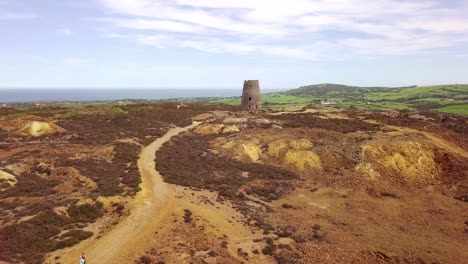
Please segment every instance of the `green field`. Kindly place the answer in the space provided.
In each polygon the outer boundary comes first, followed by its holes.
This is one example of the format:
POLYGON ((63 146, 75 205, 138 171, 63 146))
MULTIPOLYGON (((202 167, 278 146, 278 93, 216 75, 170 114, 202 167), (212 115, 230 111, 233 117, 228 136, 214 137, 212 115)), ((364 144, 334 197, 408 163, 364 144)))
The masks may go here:
POLYGON ((459 114, 468 115, 468 103, 460 105, 453 105, 447 106, 440 108, 436 109, 437 111, 449 113, 459 114))
MULTIPOLYGON (((397 87, 396 88, 380 87, 361 87, 332 84, 319 84, 306 86, 283 92, 270 93, 262 95, 262 104, 265 106, 304 106, 310 104, 321 105, 321 101, 333 101, 335 106, 355 107, 360 109, 379 110, 430 110, 458 114, 468 114, 468 85, 453 85, 397 87)), ((232 105, 240 105, 240 97, 234 97, 215 100, 213 103, 222 103, 232 105)))
MULTIPOLYGON (((307 96, 302 97, 298 96, 295 96, 278 93, 276 94, 262 94, 262 105, 280 105, 301 104, 306 105, 312 102, 318 98, 307 96)), ((221 103, 231 105, 240 105, 240 97, 233 98, 228 98, 212 101, 212 103, 221 103)))

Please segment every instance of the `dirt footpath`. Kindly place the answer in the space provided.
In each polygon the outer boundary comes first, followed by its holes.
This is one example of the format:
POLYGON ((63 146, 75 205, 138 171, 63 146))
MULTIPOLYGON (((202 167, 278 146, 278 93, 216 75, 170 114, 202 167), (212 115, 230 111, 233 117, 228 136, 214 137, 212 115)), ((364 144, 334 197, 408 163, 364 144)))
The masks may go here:
POLYGON ((162 178, 155 169, 155 154, 158 149, 173 136, 195 127, 199 123, 195 123, 187 127, 170 129, 163 137, 159 138, 142 150, 138 161, 138 165, 142 179, 141 190, 137 195, 130 206, 131 214, 105 234, 101 238, 83 242, 72 248, 62 256, 59 261, 62 263, 72 263, 77 262, 81 252, 85 252, 88 260, 93 263, 131 263, 145 252, 149 241, 151 240, 155 231, 163 219, 167 217, 173 210, 174 206, 174 201, 169 198, 173 196, 173 190, 167 183, 163 182, 162 178))
MULTIPOLYGON (((215 200, 214 194, 206 192, 201 192, 194 197, 186 188, 165 183, 161 175, 156 169, 156 151, 173 136, 191 129, 200 123, 196 122, 192 125, 182 128, 174 128, 170 130, 162 137, 157 139, 153 143, 142 149, 138 165, 142 179, 141 190, 131 203, 127 205, 132 213, 99 238, 85 241, 71 248, 65 249, 59 253, 55 252, 45 263, 55 263, 53 256, 61 256, 57 261, 61 263, 75 263, 83 251, 90 263, 132 263, 137 259, 146 254, 151 247, 166 248, 170 251, 173 251, 171 240, 174 236, 174 213, 190 208, 194 215, 206 222, 207 229, 218 236, 225 236, 225 240, 229 242, 228 249, 229 254, 234 262, 246 261, 237 255, 237 248, 261 248, 253 245, 252 240, 256 238, 263 238, 262 232, 254 232, 239 222, 230 220, 241 215, 227 205, 214 204, 210 205, 202 204, 195 200, 197 196, 202 195, 211 196, 215 200)), ((272 258, 261 255, 257 255, 250 260, 256 263, 273 263, 272 258)), ((190 261, 190 257, 176 256, 177 262, 184 263, 190 261)))

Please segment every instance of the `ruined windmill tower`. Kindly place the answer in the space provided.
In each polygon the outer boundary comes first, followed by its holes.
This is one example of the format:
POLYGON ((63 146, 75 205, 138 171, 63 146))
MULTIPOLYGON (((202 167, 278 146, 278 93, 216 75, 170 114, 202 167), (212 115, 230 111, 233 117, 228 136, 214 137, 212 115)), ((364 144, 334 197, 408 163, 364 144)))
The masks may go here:
POLYGON ((244 80, 243 92, 241 102, 241 110, 244 111, 257 111, 261 109, 261 101, 260 92, 259 81, 257 80, 246 80, 245 82, 244 80))

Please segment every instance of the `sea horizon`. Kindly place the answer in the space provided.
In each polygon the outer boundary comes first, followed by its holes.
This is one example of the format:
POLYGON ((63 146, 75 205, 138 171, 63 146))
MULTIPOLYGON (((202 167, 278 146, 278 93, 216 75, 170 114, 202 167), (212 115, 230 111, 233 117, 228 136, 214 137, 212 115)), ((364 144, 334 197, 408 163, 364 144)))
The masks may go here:
MULTIPOLYGON (((195 88, 0 88, 0 103, 7 103, 37 102, 46 101, 96 101, 133 100, 156 100, 175 99, 192 98, 233 97, 242 95, 242 88, 238 89, 195 88)), ((262 89, 262 93, 276 92, 286 89, 262 89)))

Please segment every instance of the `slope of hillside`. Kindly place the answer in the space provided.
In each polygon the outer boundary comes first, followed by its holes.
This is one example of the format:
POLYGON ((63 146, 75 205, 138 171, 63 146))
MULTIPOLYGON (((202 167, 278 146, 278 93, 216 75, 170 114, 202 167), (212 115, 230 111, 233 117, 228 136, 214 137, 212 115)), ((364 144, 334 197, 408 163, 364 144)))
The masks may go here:
POLYGON ((417 86, 389 88, 391 87, 368 87, 350 86, 338 84, 333 84, 328 83, 324 84, 319 84, 304 86, 284 92, 286 94, 298 96, 320 96, 328 94, 335 94, 335 95, 339 94, 343 95, 347 94, 352 95, 363 95, 367 93, 380 92, 384 92, 390 90, 390 89, 395 91, 397 90, 416 87, 417 86))
MULTIPOLYGON (((364 109, 389 110, 433 110, 443 112, 459 114, 468 114, 468 85, 458 84, 453 85, 394 87, 367 87, 349 86, 337 84, 318 84, 316 85, 310 85, 282 92, 264 94, 262 98, 262 102, 264 106, 304 106, 310 104, 334 105, 364 109)), ((236 105, 240 103, 239 98, 230 98, 216 101, 216 102, 236 105)))

